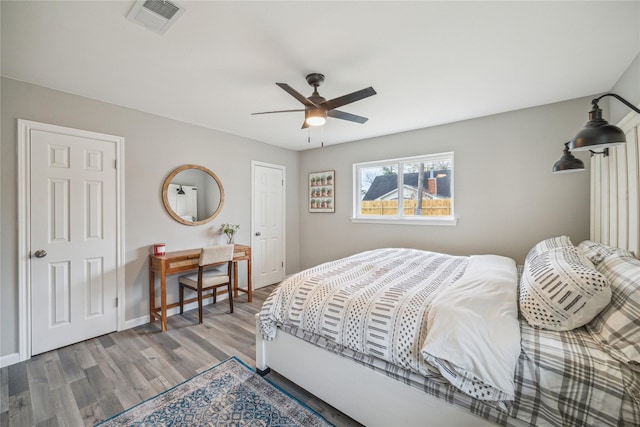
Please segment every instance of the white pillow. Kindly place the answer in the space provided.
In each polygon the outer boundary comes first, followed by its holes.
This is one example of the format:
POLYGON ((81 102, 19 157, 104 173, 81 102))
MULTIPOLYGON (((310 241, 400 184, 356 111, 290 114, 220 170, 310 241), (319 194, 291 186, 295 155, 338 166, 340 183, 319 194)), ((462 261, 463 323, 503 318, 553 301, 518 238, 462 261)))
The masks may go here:
POLYGON ((531 249, 526 257, 525 263, 536 256, 549 251, 550 250, 558 248, 570 247, 574 246, 569 237, 564 235, 560 236, 548 238, 538 243, 531 249))
POLYGON ((520 309, 523 316, 532 327, 560 331, 570 330, 584 325, 592 320, 611 301, 611 289, 605 277, 595 269, 590 261, 581 255, 575 247, 565 247, 552 249, 526 260, 520 283, 520 309))

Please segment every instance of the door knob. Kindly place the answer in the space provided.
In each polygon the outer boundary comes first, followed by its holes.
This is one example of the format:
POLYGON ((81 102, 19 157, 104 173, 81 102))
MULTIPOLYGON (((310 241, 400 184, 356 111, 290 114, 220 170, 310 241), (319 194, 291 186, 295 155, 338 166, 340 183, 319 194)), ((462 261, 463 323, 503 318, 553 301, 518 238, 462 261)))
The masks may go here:
POLYGON ((47 254, 46 250, 40 249, 41 250, 37 250, 34 255, 38 258, 42 258, 46 256, 47 254))
POLYGON ((255 236, 261 236, 261 232, 257 232, 256 231, 255 236))

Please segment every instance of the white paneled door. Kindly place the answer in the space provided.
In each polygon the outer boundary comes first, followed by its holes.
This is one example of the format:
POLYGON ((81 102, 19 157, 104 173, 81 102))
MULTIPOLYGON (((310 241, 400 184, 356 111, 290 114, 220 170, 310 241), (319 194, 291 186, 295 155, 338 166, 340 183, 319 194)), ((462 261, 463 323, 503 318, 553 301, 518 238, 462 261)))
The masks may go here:
POLYGON ((117 330, 116 199, 116 144, 108 141, 63 133, 30 129, 30 188, 31 351, 33 355, 117 330))
POLYGON ((284 166, 271 165, 253 162, 253 228, 252 259, 254 276, 253 283, 255 288, 261 287, 280 282, 284 277, 284 166))

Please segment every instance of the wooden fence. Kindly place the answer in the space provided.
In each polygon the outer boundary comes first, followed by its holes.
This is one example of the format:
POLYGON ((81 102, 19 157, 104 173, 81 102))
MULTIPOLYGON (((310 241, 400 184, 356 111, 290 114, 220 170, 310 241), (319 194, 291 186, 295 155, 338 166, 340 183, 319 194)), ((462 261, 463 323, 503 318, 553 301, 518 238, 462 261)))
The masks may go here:
MULTIPOLYGON (((398 200, 374 200, 372 201, 361 201, 361 215, 368 215, 385 216, 389 215, 398 216, 398 200)), ((424 199, 422 203, 422 216, 452 216, 451 205, 451 199, 424 199)), ((414 199, 404 200, 404 216, 415 216, 417 201, 414 199)))

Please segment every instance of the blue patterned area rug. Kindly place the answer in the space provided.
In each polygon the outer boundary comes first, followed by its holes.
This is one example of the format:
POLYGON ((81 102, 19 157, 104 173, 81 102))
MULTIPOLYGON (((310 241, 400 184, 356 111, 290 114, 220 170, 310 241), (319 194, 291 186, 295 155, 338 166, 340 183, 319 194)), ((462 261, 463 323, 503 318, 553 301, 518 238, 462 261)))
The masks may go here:
POLYGON ((303 404, 290 396, 258 375, 235 356, 202 373, 97 425, 102 427, 121 426, 276 426, 332 426, 325 419, 303 404))

